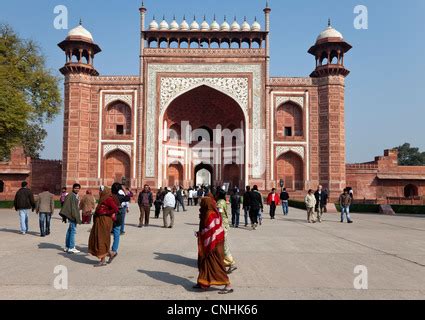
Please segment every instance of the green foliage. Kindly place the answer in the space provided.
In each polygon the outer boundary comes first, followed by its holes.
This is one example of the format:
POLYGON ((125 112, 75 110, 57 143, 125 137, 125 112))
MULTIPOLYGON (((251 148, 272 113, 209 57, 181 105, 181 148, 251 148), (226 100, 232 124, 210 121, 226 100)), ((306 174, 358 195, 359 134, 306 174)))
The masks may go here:
MULTIPOLYGON (((0 209, 12 209, 14 204, 14 202, 12 201, 0 201, 0 209)), ((57 209, 61 208, 61 204, 59 200, 55 200, 54 202, 55 204, 55 208, 57 209)))
MULTIPOLYGON (((353 213, 378 213, 379 211, 379 205, 373 204, 352 204, 350 207, 350 212, 353 213)), ((341 208, 339 204, 336 204, 336 209, 340 212, 341 212, 341 208)))
POLYGON ((393 205, 391 206, 396 214, 425 214, 425 206, 421 206, 403 205, 393 205))
POLYGON ((43 125, 52 121, 60 111, 61 101, 59 86, 59 78, 52 75, 51 71, 45 67, 45 59, 36 43, 30 40, 22 40, 9 25, 0 24, 0 144, 0 159, 8 158, 11 148, 19 144, 24 146, 27 156, 38 157, 38 152, 43 149, 43 141, 46 135, 43 125))
POLYGON ((297 208, 299 209, 306 210, 306 206, 304 202, 300 201, 292 200, 288 200, 288 206, 291 207, 297 208))
POLYGON ((394 148, 398 150, 398 159, 399 165, 404 166, 424 166, 425 164, 425 152, 420 153, 419 148, 410 147, 412 146, 408 143, 403 144, 403 145, 396 148, 394 148))

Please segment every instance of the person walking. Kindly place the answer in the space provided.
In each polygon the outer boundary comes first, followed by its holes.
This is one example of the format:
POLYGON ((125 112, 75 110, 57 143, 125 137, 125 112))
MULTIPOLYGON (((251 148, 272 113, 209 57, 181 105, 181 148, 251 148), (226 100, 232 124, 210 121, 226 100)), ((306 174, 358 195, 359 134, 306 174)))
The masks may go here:
POLYGON ((148 185, 146 184, 143 189, 139 194, 138 199, 138 203, 140 212, 139 225, 138 227, 141 228, 143 227, 143 223, 146 228, 149 224, 150 209, 152 205, 153 201, 153 196, 151 191, 150 190, 148 185))
POLYGON ((289 199, 290 197, 286 189, 287 188, 283 188, 281 193, 280 195, 280 199, 282 204, 282 208, 284 216, 288 216, 289 212, 289 199))
POLYGON ((274 187, 271 192, 268 196, 267 199, 267 203, 270 207, 270 216, 272 220, 275 219, 275 214, 276 208, 279 204, 280 206, 280 199, 278 195, 276 194, 276 190, 274 187))
POLYGON ((163 228, 173 228, 174 224, 174 210, 176 203, 176 199, 173 193, 167 188, 165 188, 165 193, 163 201, 163 224, 164 222, 163 228), (170 216, 171 221, 169 226, 168 223, 168 216, 170 216))
POLYGON ((114 183, 111 188, 112 197, 118 202, 118 210, 116 214, 116 219, 114 219, 112 228, 113 240, 110 257, 107 263, 111 263, 118 254, 119 243, 120 243, 121 228, 124 222, 125 213, 126 209, 124 204, 129 201, 130 201, 130 197, 125 194, 122 189, 122 185, 119 183, 114 183))
POLYGON ((353 222, 350 215, 350 207, 352 203, 352 199, 349 193, 349 190, 345 189, 344 188, 343 194, 340 195, 339 199, 339 203, 341 207, 341 223, 345 222, 344 221, 344 215, 346 215, 347 222, 349 223, 353 223, 353 222))
POLYGON ((187 206, 193 206, 193 191, 195 191, 191 188, 189 188, 188 191, 188 199, 187 206))
POLYGON ((234 188, 233 191, 232 195, 230 198, 231 207, 232 213, 232 227, 237 228, 239 228, 240 217, 241 197, 239 194, 239 192, 238 188, 234 188))
POLYGON ((316 205, 316 199, 315 197, 312 189, 311 188, 308 192, 308 193, 305 198, 305 203, 307 211, 307 222, 310 223, 315 223, 314 210, 314 209, 316 205))
POLYGON ((250 201, 249 205, 250 209, 250 217, 253 231, 254 230, 256 230, 258 226, 259 220, 258 221, 259 213, 263 211, 263 203, 261 194, 258 191, 258 186, 254 185, 252 189, 249 193, 249 197, 250 201))
POLYGON ((96 206, 96 202, 94 197, 92 194, 91 190, 87 190, 85 195, 83 197, 80 202, 80 209, 82 212, 82 223, 85 224, 90 224, 93 212, 96 206))
POLYGON ((198 187, 194 187, 196 188, 193 191, 193 197, 194 205, 197 206, 198 206, 198 187))
POLYGON ((126 201, 120 202, 120 210, 121 218, 120 235, 125 235, 125 220, 126 216, 129 211, 129 205, 131 200, 131 196, 130 193, 126 192, 122 184, 121 187, 118 192, 118 197, 120 200, 124 198, 128 200, 129 201, 126 201))
POLYGON ((182 185, 181 187, 180 185, 176 192, 176 209, 178 213, 180 205, 182 206, 184 212, 187 211, 184 206, 184 193, 182 185))
POLYGON ((246 186, 246 190, 243 196, 242 203, 243 203, 244 217, 245 227, 248 227, 248 219, 250 208, 250 197, 249 197, 251 189, 250 186, 246 186))
POLYGON ((75 248, 75 238, 77 227, 77 225, 82 223, 80 215, 79 204, 79 198, 78 194, 81 188, 81 184, 75 183, 72 188, 72 192, 66 196, 63 206, 59 214, 63 219, 63 223, 69 221, 69 226, 67 231, 64 251, 66 252, 75 254, 81 252, 75 248))
POLYGON ((17 192, 14 199, 14 207, 17 212, 18 210, 20 221, 20 230, 22 235, 24 235, 28 232, 29 228, 28 219, 29 210, 32 210, 32 213, 35 209, 35 203, 33 194, 28 187, 28 183, 24 180, 21 184, 21 188, 17 192))
POLYGON ((88 247, 88 252, 92 255, 100 259, 99 263, 93 266, 96 267, 102 267, 107 265, 106 260, 107 256, 111 257, 112 255, 110 248, 111 238, 111 231, 113 227, 113 222, 116 218, 119 208, 119 203, 118 198, 113 196, 110 188, 102 186, 100 188, 100 198, 97 207, 96 206, 93 222, 93 226, 90 233, 88 247))
POLYGON ((154 200, 155 212, 155 219, 158 219, 160 214, 163 203, 164 192, 162 188, 163 187, 160 187, 157 192, 155 202, 154 200))
POLYGON ((234 292, 227 274, 225 264, 225 251, 224 247, 225 237, 225 233, 222 224, 222 217, 218 211, 215 202, 212 197, 205 197, 201 199, 200 208, 200 215, 199 230, 196 234, 198 246, 198 268, 199 274, 197 279, 197 283, 194 288, 206 290, 212 286, 219 286, 223 285, 225 287, 218 294, 228 294, 234 292))
POLYGON ((43 186, 43 192, 39 194, 36 204, 36 212, 39 216, 40 236, 43 237, 50 234, 50 225, 51 217, 54 212, 54 206, 55 208, 54 199, 54 195, 48 191, 50 189, 46 186, 43 186))
POLYGON ((66 187, 63 187, 62 190, 60 197, 61 208, 62 207, 63 207, 64 202, 66 197, 68 194, 66 187))
POLYGON ((216 204, 218 211, 222 217, 222 222, 224 230, 224 263, 228 273, 230 273, 237 269, 235 261, 231 253, 229 243, 229 234, 230 226, 229 221, 228 208, 226 200, 226 191, 222 188, 216 188, 216 204))
POLYGON ((317 220, 320 224, 322 221, 322 216, 325 211, 328 199, 327 193, 324 192, 323 189, 322 185, 319 185, 314 195, 316 200, 315 211, 317 216, 317 220))

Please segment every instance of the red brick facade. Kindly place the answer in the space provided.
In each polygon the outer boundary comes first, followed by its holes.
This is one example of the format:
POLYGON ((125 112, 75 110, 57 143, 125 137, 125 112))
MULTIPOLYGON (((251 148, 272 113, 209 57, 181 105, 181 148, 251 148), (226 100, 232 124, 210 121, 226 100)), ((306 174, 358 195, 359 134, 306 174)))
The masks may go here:
POLYGON ((0 200, 9 200, 14 198, 16 191, 20 189, 22 181, 26 181, 31 185, 31 158, 25 156, 24 152, 22 147, 17 147, 12 150, 10 158, 4 162, 0 162, 0 200))
POLYGON ((350 73, 343 67, 343 56, 351 47, 341 37, 337 38, 328 33, 321 35, 309 52, 317 59, 316 68, 309 78, 269 78, 269 46, 270 8, 264 9, 266 25, 263 31, 259 25, 219 27, 192 24, 186 31, 184 24, 178 27, 152 23, 145 29, 146 8, 141 7, 141 26, 140 68, 138 76, 110 77, 99 76, 93 65, 94 55, 101 51, 86 31, 76 38, 73 32, 59 45, 66 53, 76 52, 77 61, 67 58, 67 62, 61 71, 65 76, 65 111, 62 184, 69 187, 76 181, 86 188, 96 188, 101 184, 110 184, 114 181, 125 182, 133 188, 139 188, 146 183, 154 187, 180 184, 186 187, 196 184, 199 170, 208 168, 213 185, 226 183, 242 188, 247 184, 257 184, 262 191, 278 186, 281 178, 289 190, 303 195, 305 190, 316 187, 320 182, 336 196, 345 185, 345 169, 344 78, 350 73), (207 149, 206 156, 197 149, 202 139, 187 142, 188 129, 183 127, 185 120, 190 124, 189 130, 195 137, 198 130, 203 130, 213 140, 207 149), (243 147, 233 140, 228 144, 214 141, 217 129, 242 132, 243 147), (335 63, 322 64, 325 55, 338 59, 335 63), (84 52, 92 58, 84 60, 84 52))
POLYGON ((425 197, 425 166, 398 166, 398 154, 396 150, 385 150, 384 156, 376 157, 374 162, 358 164, 349 164, 346 166, 347 178, 347 184, 353 188, 354 194, 357 199, 375 200, 380 203, 396 203, 412 204, 412 200, 408 199, 403 200, 402 198, 422 198, 422 200, 415 200, 413 203, 424 203, 425 197))

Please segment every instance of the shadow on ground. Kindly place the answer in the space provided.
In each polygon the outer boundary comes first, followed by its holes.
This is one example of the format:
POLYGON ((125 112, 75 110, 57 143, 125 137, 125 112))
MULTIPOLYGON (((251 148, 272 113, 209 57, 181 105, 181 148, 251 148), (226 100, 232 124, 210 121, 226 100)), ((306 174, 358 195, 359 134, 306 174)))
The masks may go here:
POLYGON ((168 254, 156 252, 153 253, 156 255, 155 260, 161 260, 170 262, 178 264, 185 265, 190 267, 197 268, 197 260, 195 259, 189 258, 182 256, 174 254, 168 254))
MULTIPOLYGON (((2 228, 1 230, 0 228, 0 232, 14 233, 17 234, 22 235, 20 230, 12 229, 2 228)), ((26 233, 27 235, 38 236, 39 238, 40 234, 39 232, 29 231, 26 233)))
MULTIPOLYGON (((138 270, 138 272, 145 274, 150 277, 156 280, 169 284, 178 286, 178 285, 183 287, 186 291, 191 292, 201 293, 205 291, 193 288, 193 286, 197 284, 185 278, 174 275, 167 272, 154 271, 142 270, 138 270)), ((207 291, 217 291, 220 289, 215 288, 211 288, 207 291)))
MULTIPOLYGON (((60 252, 58 254, 74 262, 84 264, 94 265, 98 263, 98 261, 96 260, 91 259, 88 253, 88 249, 87 246, 77 246, 76 248, 81 251, 81 252, 77 254, 73 254, 67 253, 63 251, 63 247, 59 245, 50 243, 42 243, 38 244, 38 249, 47 249, 56 250, 60 252)), ((95 257, 92 258, 96 259, 95 257)))

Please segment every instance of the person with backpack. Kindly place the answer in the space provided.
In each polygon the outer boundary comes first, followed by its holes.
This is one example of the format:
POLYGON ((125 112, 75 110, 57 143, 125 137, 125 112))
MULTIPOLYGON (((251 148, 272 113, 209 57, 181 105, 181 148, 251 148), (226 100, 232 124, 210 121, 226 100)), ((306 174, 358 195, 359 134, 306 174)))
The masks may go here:
POLYGON ((240 215, 241 197, 239 194, 239 190, 236 188, 233 189, 233 193, 230 198, 230 199, 232 214, 232 227, 237 228, 239 228, 240 215))
POLYGON ((280 199, 276 193, 276 189, 274 187, 271 192, 268 196, 267 199, 267 203, 270 207, 270 216, 272 220, 275 219, 275 214, 276 208, 279 204, 280 206, 280 199))

